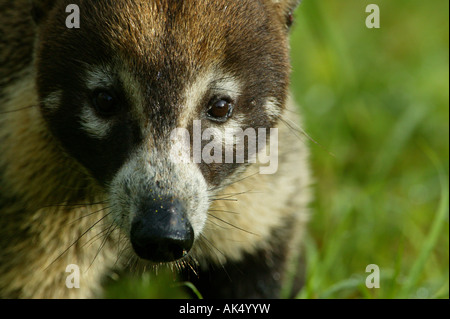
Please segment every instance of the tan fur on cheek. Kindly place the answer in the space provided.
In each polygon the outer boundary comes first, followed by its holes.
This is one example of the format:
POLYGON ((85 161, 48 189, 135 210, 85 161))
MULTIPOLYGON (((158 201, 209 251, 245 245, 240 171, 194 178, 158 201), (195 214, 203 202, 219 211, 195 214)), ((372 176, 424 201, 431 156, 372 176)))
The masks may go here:
POLYGON ((63 188, 69 185, 77 185, 81 186, 85 184, 87 174, 82 167, 64 155, 57 143, 51 135, 41 113, 38 103, 34 82, 30 76, 29 79, 9 88, 6 101, 2 106, 6 112, 0 119, 0 124, 2 128, 0 132, 0 151, 2 155, 0 159, 0 165, 6 169, 3 178, 9 193, 18 195, 23 201, 31 204, 35 210, 37 205, 49 205, 48 200, 53 204, 58 201, 66 201, 68 192, 63 188))
POLYGON ((100 286, 92 283, 100 281, 100 277, 107 271, 106 265, 117 260, 116 252, 110 246, 110 240, 101 241, 98 236, 109 225, 107 219, 102 220, 108 212, 103 205, 88 205, 91 202, 102 202, 105 198, 93 196, 101 191, 83 171, 82 167, 71 161, 61 151, 49 133, 37 102, 36 92, 32 77, 22 81, 6 90, 6 102, 1 105, 3 113, 0 117, 0 167, 2 168, 1 191, 5 198, 18 198, 17 202, 2 207, 1 214, 3 222, 0 226, 2 237, 9 242, 1 242, 0 261, 0 297, 49 298, 57 296, 61 298, 84 298, 93 296, 95 288, 100 286), (64 285, 68 274, 65 268, 70 264, 75 264, 80 267, 81 283, 80 289, 69 289, 64 285), (74 189, 83 190, 92 195, 88 198, 72 198, 74 189), (73 205, 72 200, 76 200, 86 205, 73 205))
MULTIPOLYGON (((300 143, 285 124, 279 124, 279 150, 290 150, 290 152, 283 153, 279 159, 279 169, 275 174, 267 175, 258 174, 258 164, 254 165, 240 176, 236 182, 213 197, 205 228, 193 254, 200 262, 204 258, 210 259, 219 264, 223 264, 227 261, 239 261, 244 254, 250 254, 262 249, 271 249, 273 230, 285 228, 285 223, 290 220, 296 224, 294 236, 300 239, 309 217, 307 206, 311 197, 311 192, 310 188, 311 178, 308 166, 308 152, 305 145, 300 143)), ((286 120, 299 122, 297 114, 293 111, 295 107, 290 99, 290 109, 284 112, 286 120)), ((300 247, 292 247, 296 252, 300 247)))
POLYGON ((80 122, 82 129, 88 133, 92 137, 97 139, 101 139, 106 138, 109 133, 113 124, 107 120, 99 118, 92 109, 88 106, 84 106, 84 107, 80 116, 80 122))

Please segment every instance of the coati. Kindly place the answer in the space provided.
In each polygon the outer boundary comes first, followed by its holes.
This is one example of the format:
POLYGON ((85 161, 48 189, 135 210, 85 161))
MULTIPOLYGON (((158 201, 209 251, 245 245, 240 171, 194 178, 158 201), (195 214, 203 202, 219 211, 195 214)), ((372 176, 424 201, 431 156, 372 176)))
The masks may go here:
MULTIPOLYGON (((307 147, 295 127, 299 122, 296 107, 289 94, 290 67, 288 37, 296 0, 0 0, 0 298, 86 298, 102 296, 101 282, 108 273, 140 264, 150 270, 166 264, 195 285, 205 298, 278 298, 285 279, 300 278, 300 270, 289 268, 299 256, 301 239, 307 219, 310 177, 307 147), (176 161, 171 155, 174 142, 170 134, 179 127, 193 134, 195 121, 200 122, 202 130, 213 129, 214 141, 223 141, 228 129, 237 130, 278 129, 277 170, 272 174, 260 174, 262 163, 253 161, 248 153, 243 162, 176 161), (70 28, 66 24, 68 4, 76 4, 79 9, 80 27, 70 28), (79 288, 70 289, 66 285, 68 264, 80 268, 79 288)), ((268 134, 256 152, 266 152, 272 135, 268 134)), ((191 134, 187 143, 205 146, 207 140, 195 141, 191 134)), ((239 137, 227 144, 236 154, 239 137)), ((247 148, 250 142, 249 134, 239 141, 247 148)), ((299 290, 293 283, 292 295, 299 290)))

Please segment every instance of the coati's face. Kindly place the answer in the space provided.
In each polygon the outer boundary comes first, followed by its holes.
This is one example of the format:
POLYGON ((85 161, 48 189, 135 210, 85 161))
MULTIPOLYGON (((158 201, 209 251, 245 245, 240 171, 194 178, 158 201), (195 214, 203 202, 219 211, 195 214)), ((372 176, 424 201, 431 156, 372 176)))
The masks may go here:
POLYGON ((208 208, 217 191, 234 181, 248 164, 184 161, 176 161, 171 155, 174 145, 172 132, 180 127, 190 133, 189 144, 194 145, 194 123, 201 123, 201 130, 214 127, 217 140, 221 140, 227 129, 274 128, 286 101, 289 72, 287 32, 295 0, 200 0, 190 1, 168 0, 103 0, 35 1, 35 16, 38 21, 37 62, 37 81, 42 113, 51 131, 68 154, 82 164, 103 187, 109 199, 114 222, 128 235, 135 252, 141 258, 157 262, 173 261, 184 257, 200 238, 208 216, 208 208), (66 28, 66 5, 76 3, 80 10, 80 28, 66 28))

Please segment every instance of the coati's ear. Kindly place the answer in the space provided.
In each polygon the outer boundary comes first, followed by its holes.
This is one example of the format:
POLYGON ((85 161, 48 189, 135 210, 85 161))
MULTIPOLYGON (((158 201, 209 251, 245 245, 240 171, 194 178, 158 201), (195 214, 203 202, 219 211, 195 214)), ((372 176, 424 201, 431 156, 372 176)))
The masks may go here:
POLYGON ((292 25, 294 21, 294 17, 293 15, 295 10, 301 1, 302 0, 269 0, 277 9, 279 13, 281 18, 286 25, 287 28, 289 29, 292 25))
POLYGON ((45 19, 48 13, 54 5, 56 1, 57 0, 29 0, 31 3, 31 14, 36 24, 39 24, 44 19, 45 19))

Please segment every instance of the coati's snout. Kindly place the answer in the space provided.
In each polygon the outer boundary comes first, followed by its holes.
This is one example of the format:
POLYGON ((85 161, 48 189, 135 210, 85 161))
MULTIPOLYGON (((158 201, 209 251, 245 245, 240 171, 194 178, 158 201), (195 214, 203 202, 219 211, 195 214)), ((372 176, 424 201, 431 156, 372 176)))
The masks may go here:
POLYGON ((130 232, 130 239, 133 249, 140 258, 155 262, 167 262, 174 261, 183 257, 188 253, 192 246, 194 241, 194 232, 186 213, 186 209, 180 200, 167 198, 163 200, 149 199, 142 207, 133 219, 130 232))
POLYGON ((129 246, 139 258, 152 262, 171 262, 186 257, 195 244, 196 239, 202 236, 208 214, 209 204, 209 195, 207 183, 196 164, 182 164, 172 162, 169 157, 155 150, 144 147, 134 153, 129 160, 119 170, 107 187, 111 209, 110 219, 123 233, 128 238, 129 246))

